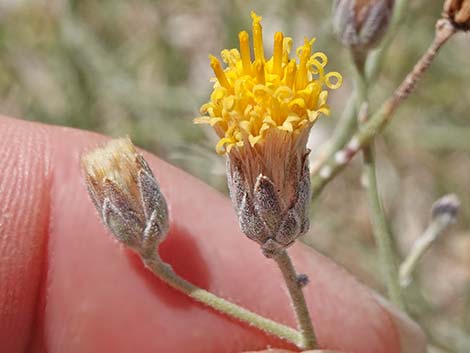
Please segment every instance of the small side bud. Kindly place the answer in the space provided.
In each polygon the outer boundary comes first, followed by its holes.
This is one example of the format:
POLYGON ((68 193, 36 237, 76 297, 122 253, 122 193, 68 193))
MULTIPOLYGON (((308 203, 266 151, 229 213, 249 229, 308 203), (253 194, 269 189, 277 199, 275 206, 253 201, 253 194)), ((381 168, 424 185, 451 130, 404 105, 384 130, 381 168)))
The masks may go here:
POLYGON ((436 241, 446 230, 450 225, 456 222, 460 205, 460 202, 458 198, 455 194, 449 194, 441 198, 435 202, 432 207, 432 218, 430 223, 425 231, 414 243, 409 253, 401 265, 400 264, 399 275, 400 284, 402 287, 406 287, 412 282, 412 274, 423 255, 436 241))
POLYGON ((438 200, 433 204, 431 212, 433 221, 441 218, 445 218, 450 223, 455 223, 457 219, 458 213, 460 206, 460 202, 458 198, 455 194, 450 194, 444 196, 438 200))
POLYGON ((309 277, 305 274, 298 274, 297 277, 297 282, 300 287, 304 287, 309 284, 309 277))
POLYGON ((470 0, 446 0, 444 4, 443 12, 443 16, 451 21, 456 28, 461 30, 470 31, 470 0))
POLYGON ((335 0, 333 4, 333 27, 339 39, 343 45, 357 51, 365 51, 374 47, 379 43, 387 29, 393 12, 395 0, 335 0))
POLYGON ((167 205, 165 199, 160 190, 157 182, 149 166, 141 154, 140 155, 128 137, 109 141, 103 148, 95 149, 82 157, 81 162, 89 194, 103 222, 113 234, 117 240, 139 252, 148 251, 154 251, 155 247, 163 240, 168 231, 169 226, 167 205))

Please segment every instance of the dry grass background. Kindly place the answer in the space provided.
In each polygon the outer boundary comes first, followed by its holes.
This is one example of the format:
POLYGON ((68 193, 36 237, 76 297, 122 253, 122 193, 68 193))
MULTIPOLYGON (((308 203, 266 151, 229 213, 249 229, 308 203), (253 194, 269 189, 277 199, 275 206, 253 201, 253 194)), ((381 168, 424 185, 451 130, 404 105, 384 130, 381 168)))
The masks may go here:
MULTIPOLYGON (((264 17, 265 38, 271 38, 275 30, 282 30, 298 43, 306 36, 317 36, 316 49, 328 52, 330 69, 341 72, 345 79, 344 87, 332 94, 332 118, 325 118, 313 129, 311 145, 314 154, 330 134, 352 89, 352 72, 346 51, 335 41, 329 21, 330 2, 309 0, 263 0, 253 4, 247 1, 201 1, 179 0, 168 1, 60 0, 0 0, 0 113, 38 121, 87 129, 114 136, 129 134, 137 144, 192 173, 220 190, 225 191, 224 161, 213 152, 215 137, 210 130, 194 126, 191 119, 198 115, 198 107, 207 99, 210 89, 208 79, 211 75, 207 55, 236 45, 238 30, 250 27, 249 11, 253 8, 264 17)), ((460 196, 462 206, 459 220, 427 254, 418 268, 413 286, 406 292, 411 313, 429 333, 433 342, 444 352, 470 352, 470 36, 461 34, 452 39, 435 61, 414 95, 400 108, 391 125, 377 142, 378 152, 379 183, 398 251, 403 255, 428 224, 431 203, 444 194, 452 192, 460 196)), ((370 286, 383 291, 364 194, 360 181, 360 157, 349 168, 327 187, 315 209, 314 224, 305 241, 342 264, 370 286)), ((442 1, 414 0, 411 4, 405 21, 387 56, 382 74, 374 85, 371 105, 377 106, 397 85, 432 40, 435 19, 440 15, 442 1)))

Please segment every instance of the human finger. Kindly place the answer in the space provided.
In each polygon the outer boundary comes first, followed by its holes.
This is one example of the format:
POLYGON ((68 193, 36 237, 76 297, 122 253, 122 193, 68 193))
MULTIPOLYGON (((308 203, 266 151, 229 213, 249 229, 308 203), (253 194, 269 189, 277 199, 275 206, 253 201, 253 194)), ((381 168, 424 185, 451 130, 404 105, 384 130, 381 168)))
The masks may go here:
MULTIPOLYGON (((239 352, 267 347, 294 348, 290 345, 196 303, 171 289, 144 269, 137 257, 112 239, 99 221, 84 188, 78 160, 83 151, 103 142, 103 137, 76 130, 41 126, 12 120, 2 120, 1 131, 9 131, 4 137, 8 160, 21 159, 11 163, 11 170, 2 172, 4 190, 16 190, 0 197, 6 201, 11 217, 2 231, 3 254, 14 252, 21 255, 5 266, 9 295, 0 292, 0 302, 5 307, 12 303, 7 298, 18 297, 26 304, 2 323, 6 330, 0 332, 0 343, 7 342, 13 347, 22 347, 32 339, 31 351, 97 352, 102 350, 118 352, 155 352, 178 351, 205 352, 239 352), (21 327, 18 341, 13 342, 9 319, 21 327), (16 231, 20 235, 13 244, 7 242, 16 231), (28 274, 17 283, 14 279, 19 272, 28 274), (28 227, 20 221, 27 215, 28 227)), ((157 177, 171 209, 171 231, 161 248, 161 255, 182 277, 259 313, 294 327, 295 321, 278 271, 272 262, 261 255, 258 247, 240 233, 234 213, 228 200, 204 184, 151 155, 145 154, 157 177)), ((373 293, 328 259, 300 244, 292 246, 291 253, 298 270, 309 275, 311 283, 305 290, 321 347, 350 352, 423 352, 424 342, 422 334, 415 324, 380 302, 373 293)))

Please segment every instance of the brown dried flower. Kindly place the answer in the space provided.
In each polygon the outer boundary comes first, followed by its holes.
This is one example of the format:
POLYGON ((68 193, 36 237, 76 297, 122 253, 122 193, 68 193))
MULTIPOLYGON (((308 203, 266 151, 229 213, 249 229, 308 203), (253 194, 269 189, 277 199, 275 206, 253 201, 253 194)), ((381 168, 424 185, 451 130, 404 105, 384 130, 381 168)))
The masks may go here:
POLYGON ((129 138, 110 140, 103 148, 96 149, 83 156, 81 162, 90 196, 104 223, 111 231, 119 241, 138 251, 154 250, 156 245, 163 239, 168 230, 168 211, 166 202, 160 190, 157 182, 150 168, 142 155, 138 153, 129 138))
POLYGON ((333 4, 333 24, 335 31, 343 45, 358 50, 365 50, 370 49, 377 45, 386 31, 392 14, 395 0, 335 0, 333 4))
POLYGON ((451 20, 457 28, 464 30, 470 30, 470 0, 446 0, 444 6, 443 15, 451 20))

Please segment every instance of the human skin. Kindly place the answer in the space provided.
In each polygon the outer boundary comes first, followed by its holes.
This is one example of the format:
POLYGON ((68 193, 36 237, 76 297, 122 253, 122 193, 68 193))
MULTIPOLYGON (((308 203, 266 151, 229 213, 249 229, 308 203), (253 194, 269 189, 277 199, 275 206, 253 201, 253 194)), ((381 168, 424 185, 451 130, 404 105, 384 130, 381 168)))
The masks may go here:
MULTIPOLYGON (((102 144, 107 138, 93 133, 66 128, 49 126, 0 117, 0 351, 8 353, 29 353, 174 352, 209 353, 254 351, 274 347, 296 351, 295 347, 197 303, 172 289, 145 269, 136 255, 115 241, 101 223, 87 194, 79 165, 79 157, 85 151, 102 144)), ((267 317, 295 327, 295 321, 279 271, 271 260, 264 258, 256 244, 241 234, 229 200, 200 181, 151 155, 143 152, 159 181, 170 208, 171 230, 160 249, 161 256, 183 277, 196 284, 267 317)), ((305 292, 321 348, 354 353, 425 352, 425 338, 415 323, 392 309, 384 300, 330 260, 298 242, 290 250, 296 268, 311 278, 305 292)))

